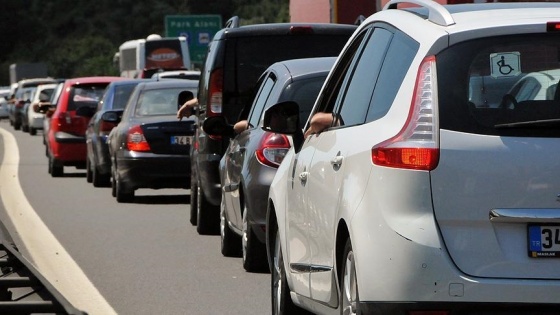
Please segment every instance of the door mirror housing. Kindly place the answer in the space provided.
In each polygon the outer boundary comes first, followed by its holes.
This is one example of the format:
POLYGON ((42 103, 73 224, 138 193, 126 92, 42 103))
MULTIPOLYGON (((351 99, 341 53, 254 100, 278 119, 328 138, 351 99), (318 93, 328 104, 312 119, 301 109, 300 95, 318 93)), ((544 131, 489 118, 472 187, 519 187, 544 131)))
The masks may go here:
POLYGON ((204 132, 212 136, 223 136, 230 137, 234 135, 233 126, 227 123, 225 117, 221 116, 212 116, 206 118, 202 124, 202 128, 204 132))
POLYGON ((291 101, 284 101, 276 104, 265 110, 262 127, 263 130, 270 132, 283 134, 292 136, 294 147, 297 153, 300 149, 304 139, 303 131, 300 126, 299 109, 298 103, 291 101))

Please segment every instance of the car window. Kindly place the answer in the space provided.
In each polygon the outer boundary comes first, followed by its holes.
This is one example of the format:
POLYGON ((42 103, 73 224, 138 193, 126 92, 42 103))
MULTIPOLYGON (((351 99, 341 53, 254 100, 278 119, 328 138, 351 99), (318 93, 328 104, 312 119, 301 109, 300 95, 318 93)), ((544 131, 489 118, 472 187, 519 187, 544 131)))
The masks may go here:
POLYGON ((176 115, 178 104, 178 96, 181 91, 185 89, 182 88, 165 88, 167 89, 148 90, 141 92, 138 98, 135 110, 135 115, 138 116, 174 115, 176 115))
MULTIPOLYGON (((414 58, 419 47, 419 43, 400 32, 396 32, 392 39, 377 80, 375 86, 369 109, 367 115, 366 122, 370 122, 378 119, 386 115, 392 104, 407 72, 414 58)), ((368 45, 377 45, 373 38, 368 45)), ((374 35, 381 29, 376 29, 374 35)))
POLYGON ((67 111, 72 111, 82 106, 88 106, 96 108, 99 101, 102 97, 107 84, 100 85, 96 84, 90 85, 82 84, 80 85, 71 87, 69 100, 68 104, 67 111))
POLYGON ((560 91, 556 88, 560 79, 559 53, 560 49, 560 34, 556 33, 498 36, 469 41, 452 46, 436 56, 437 68, 440 127, 444 129, 488 135, 556 137, 560 135, 560 129, 542 125, 545 120, 560 119, 560 91), (541 121, 535 125, 532 121, 541 121))
POLYGON ((392 37, 392 33, 382 28, 375 28, 362 52, 357 56, 357 60, 353 68, 345 74, 349 79, 344 98, 339 106, 340 108, 337 112, 341 120, 340 125, 349 125, 364 124, 367 112, 371 99, 379 74, 383 60, 392 37))
POLYGON ((268 98, 271 92, 276 80, 275 76, 272 72, 263 82, 256 98, 251 109, 248 120, 249 126, 253 127, 257 126, 268 98))
POLYGON ((343 96, 342 92, 342 86, 346 86, 350 77, 347 73, 352 65, 356 63, 357 58, 362 50, 365 42, 364 38, 369 38, 372 29, 365 29, 353 39, 346 51, 341 57, 341 59, 338 63, 332 70, 332 79, 327 82, 323 90, 323 94, 319 96, 315 112, 324 112, 331 113, 335 108, 335 104, 340 103, 343 96))
POLYGON ((224 69, 233 69, 233 71, 224 71, 224 88, 223 92, 224 102, 222 113, 229 121, 237 119, 239 114, 244 106, 252 101, 254 96, 254 87, 260 75, 272 64, 282 60, 317 57, 337 56, 340 52, 349 38, 348 34, 335 35, 331 34, 300 34, 296 36, 258 36, 230 39, 226 45, 224 69))

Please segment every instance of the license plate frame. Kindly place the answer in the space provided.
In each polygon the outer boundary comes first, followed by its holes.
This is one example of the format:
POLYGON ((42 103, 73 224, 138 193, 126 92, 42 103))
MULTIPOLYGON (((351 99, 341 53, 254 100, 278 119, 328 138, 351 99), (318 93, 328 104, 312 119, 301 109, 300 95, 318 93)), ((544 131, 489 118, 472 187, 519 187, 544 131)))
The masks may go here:
POLYGON ((528 244, 528 253, 530 258, 560 258, 560 225, 550 224, 531 224, 527 226, 528 244))
POLYGON ((173 145, 177 145, 181 146, 186 145, 191 145, 192 143, 192 136, 180 135, 175 135, 170 137, 170 144, 173 145))

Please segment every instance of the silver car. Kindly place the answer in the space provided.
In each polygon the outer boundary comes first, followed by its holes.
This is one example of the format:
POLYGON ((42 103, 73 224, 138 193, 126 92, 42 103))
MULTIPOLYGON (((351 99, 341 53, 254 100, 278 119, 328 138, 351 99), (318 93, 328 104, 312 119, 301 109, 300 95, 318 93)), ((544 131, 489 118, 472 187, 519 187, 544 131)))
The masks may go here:
MULTIPOLYGON (((220 173, 222 193, 220 217, 221 251, 224 256, 236 256, 242 254, 244 268, 248 271, 259 271, 268 270, 265 242, 265 224, 268 190, 278 167, 291 145, 291 138, 284 135, 267 132, 261 129, 264 110, 277 103, 290 101, 298 104, 300 109, 299 116, 301 122, 306 121, 321 87, 336 58, 331 57, 288 60, 275 63, 262 74, 257 85, 257 94, 252 104, 246 109, 250 109, 247 121, 241 122, 246 124, 245 130, 232 138, 226 151, 220 162, 220 173)), ((220 117, 206 119, 204 127, 211 125, 216 128, 214 120, 224 120, 220 117)), ((208 130, 209 134, 222 135, 221 130, 228 130, 222 126, 217 131, 208 130)))

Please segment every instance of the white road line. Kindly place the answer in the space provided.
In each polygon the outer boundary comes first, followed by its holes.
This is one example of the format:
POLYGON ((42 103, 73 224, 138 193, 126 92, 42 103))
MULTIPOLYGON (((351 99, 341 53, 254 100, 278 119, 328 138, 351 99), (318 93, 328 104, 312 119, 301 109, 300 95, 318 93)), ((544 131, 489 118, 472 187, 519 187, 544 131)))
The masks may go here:
POLYGON ((0 132, 4 141, 4 159, 0 169, 0 194, 5 208, 20 238, 29 252, 36 268, 53 284, 72 305, 90 315, 104 315, 117 314, 95 287, 80 268, 55 237, 30 205, 21 188, 18 177, 19 157, 19 150, 14 136, 4 128, 0 128, 0 132))

